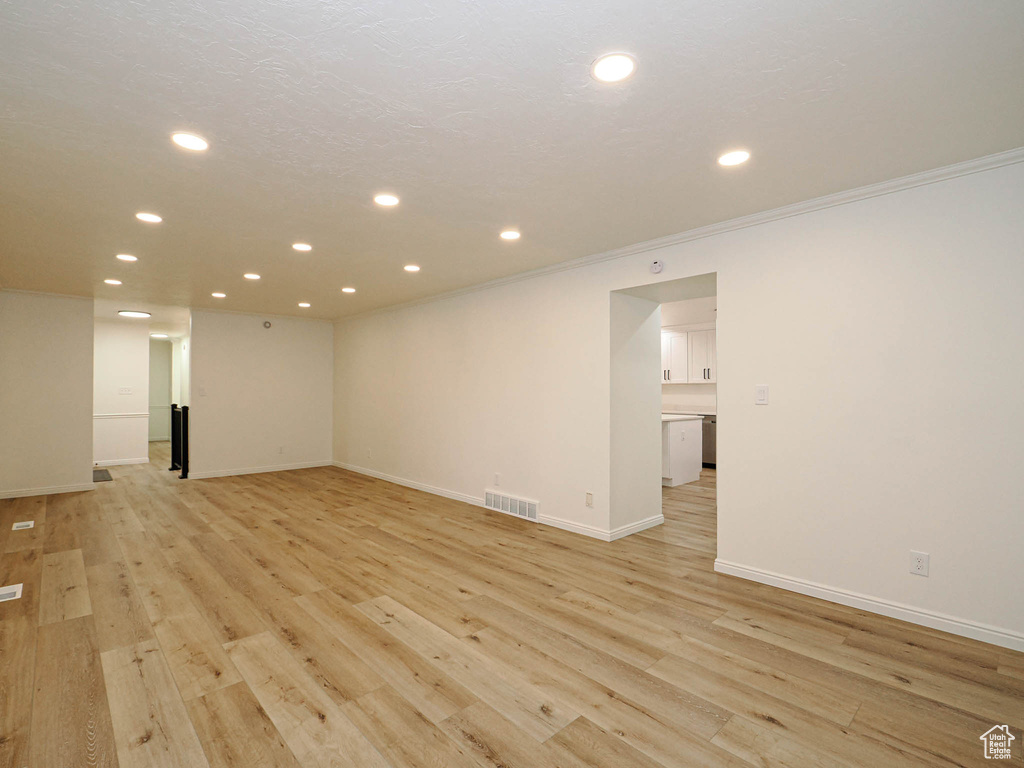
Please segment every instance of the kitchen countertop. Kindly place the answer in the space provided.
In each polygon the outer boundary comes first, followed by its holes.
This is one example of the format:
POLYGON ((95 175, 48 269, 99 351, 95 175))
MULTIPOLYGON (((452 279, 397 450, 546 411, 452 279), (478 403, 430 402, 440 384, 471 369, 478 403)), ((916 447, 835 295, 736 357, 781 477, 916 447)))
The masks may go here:
POLYGON ((682 421, 691 421, 702 420, 702 416, 698 415, 677 414, 663 413, 662 416, 662 423, 682 421))

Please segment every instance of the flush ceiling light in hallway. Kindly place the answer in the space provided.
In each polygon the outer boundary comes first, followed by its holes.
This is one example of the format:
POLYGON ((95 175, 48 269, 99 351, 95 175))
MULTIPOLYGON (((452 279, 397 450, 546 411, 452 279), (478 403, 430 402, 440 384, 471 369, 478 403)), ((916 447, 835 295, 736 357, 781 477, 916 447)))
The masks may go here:
POLYGON ((124 317, 135 318, 150 318, 151 314, 147 312, 132 310, 120 310, 117 314, 124 317))
POLYGON ((253 281, 262 279, 260 275, 255 273, 246 273, 242 276, 248 280, 253 280, 253 281))
POLYGON ((348 294, 352 294, 356 292, 356 289, 353 287, 343 287, 341 292, 348 294))
POLYGON ((375 196, 374 198, 374 202, 381 206, 388 207, 396 206, 399 202, 399 198, 393 194, 383 193, 375 196))
POLYGON ((735 150, 722 154, 718 159, 718 163, 723 166, 728 167, 739 165, 745 163, 750 157, 750 153, 745 150, 735 150))
POLYGON ((619 82, 629 77, 636 71, 636 61, 631 55, 624 53, 611 53, 600 57, 593 63, 591 71, 593 77, 599 81, 608 83, 619 82))
POLYGON ((312 305, 308 302, 299 302, 298 305, 301 308, 310 308, 311 306, 312 305))
POLYGON ((109 285, 122 285, 122 281, 115 279, 105 279, 104 282, 109 285))
POLYGON ((299 242, 297 242, 292 245, 293 250, 304 252, 308 252, 312 250, 312 246, 310 244, 299 242))
POLYGON ((413 264, 409 264, 404 266, 404 270, 411 273, 419 272, 421 268, 417 265, 413 264))
POLYGON ((192 151, 204 151, 208 149, 209 145, 206 140, 194 134, 183 132, 177 132, 172 134, 172 141, 180 147, 192 151))
POLYGON ((226 298, 226 294, 222 292, 214 292, 210 295, 215 298, 226 298))
POLYGON ((156 214, 148 212, 140 212, 135 215, 138 220, 148 223, 160 223, 163 221, 162 217, 156 214))
POLYGON ((118 259, 127 262, 134 262, 138 260, 136 256, 128 254, 119 254, 115 257, 118 259))
POLYGON ((160 339, 168 339, 170 335, 163 333, 152 333, 150 334, 151 338, 160 339))
POLYGON ((500 236, 501 238, 507 241, 512 241, 520 239, 521 235, 519 231, 510 229, 510 230, 501 231, 500 236))

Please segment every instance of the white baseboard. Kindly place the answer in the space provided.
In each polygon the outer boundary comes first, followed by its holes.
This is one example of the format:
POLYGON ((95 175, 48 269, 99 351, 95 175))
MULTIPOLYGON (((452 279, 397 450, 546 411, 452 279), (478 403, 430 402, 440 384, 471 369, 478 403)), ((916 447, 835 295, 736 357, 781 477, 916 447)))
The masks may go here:
POLYGON ((611 532, 601 528, 559 518, 548 516, 539 516, 537 521, 547 525, 607 542, 611 541, 611 532))
POLYGON ((114 466, 140 464, 149 463, 149 457, 139 457, 141 458, 117 459, 97 461, 93 463, 93 466, 98 468, 114 466))
POLYGON ((613 541, 642 531, 662 524, 664 523, 664 517, 661 513, 643 520, 627 525, 616 528, 611 530, 609 540, 613 541))
POLYGON ((48 495, 75 492, 91 491, 95 489, 95 485, 91 482, 87 484, 80 484, 23 489, 9 490, 0 490, 0 499, 48 495))
MULTIPOLYGON (((541 515, 536 522, 605 541, 611 541, 659 524, 663 522, 663 517, 659 515, 640 522, 611 531, 554 517, 541 515)), ((497 511, 486 507, 483 499, 394 476, 356 465, 334 461, 333 466, 360 474, 447 498, 478 506, 493 512, 497 511)), ((511 516, 523 519, 517 515, 511 516)))
POLYGON ((209 471, 189 471, 189 479, 202 479, 242 475, 275 472, 319 467, 332 466, 334 462, 328 461, 316 461, 282 465, 277 465, 209 471))
POLYGON ((716 559, 715 571, 817 598, 962 636, 967 637, 1018 651, 1024 651, 1024 634, 1010 630, 923 609, 858 593, 716 559))
POLYGON ((333 466, 364 475, 447 498, 478 506, 484 507, 484 499, 480 497, 475 497, 398 477, 389 475, 365 467, 334 461, 333 466))

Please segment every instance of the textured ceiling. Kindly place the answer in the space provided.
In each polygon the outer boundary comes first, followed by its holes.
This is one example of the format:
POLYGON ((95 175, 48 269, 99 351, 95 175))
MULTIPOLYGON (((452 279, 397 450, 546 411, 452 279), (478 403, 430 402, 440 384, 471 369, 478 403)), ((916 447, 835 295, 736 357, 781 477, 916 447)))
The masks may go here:
POLYGON ((96 1, 0 0, 0 287, 131 300, 329 318, 398 303, 771 208, 1024 145, 1024 4, 1018 0, 881 0, 686 1, 682 0, 362 0, 100 0, 96 1), (591 80, 588 67, 597 55, 614 50, 632 51, 640 64, 632 80, 611 86, 591 80), (197 156, 173 147, 169 133, 191 128, 211 141, 211 151, 197 156), (754 152, 748 165, 724 171, 714 163, 719 152, 739 145, 754 152), (401 206, 382 210, 370 201, 382 189, 401 195, 401 206), (139 209, 159 212, 166 223, 149 227, 132 218, 139 209), (522 228, 523 239, 507 244, 496 236, 506 225, 522 228), (314 244, 312 254, 290 250, 297 239, 314 244), (119 251, 137 254, 132 266, 113 259, 119 251), (258 284, 241 279, 243 270, 263 274, 258 284), (423 266, 416 276, 401 271, 409 261, 423 266), (107 276, 124 280, 118 288, 102 284, 107 276))

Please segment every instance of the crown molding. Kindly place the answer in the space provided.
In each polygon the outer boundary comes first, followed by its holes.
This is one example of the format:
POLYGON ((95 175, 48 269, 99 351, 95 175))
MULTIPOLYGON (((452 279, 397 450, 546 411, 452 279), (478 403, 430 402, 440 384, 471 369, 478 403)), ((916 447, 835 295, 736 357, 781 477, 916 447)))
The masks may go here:
POLYGON ((481 291, 643 253, 835 207, 987 171, 1024 162, 1024 146, 1010 150, 939 168, 881 182, 749 215, 608 251, 586 256, 508 276, 412 301, 337 318, 334 322, 339 323, 446 300, 481 291))

